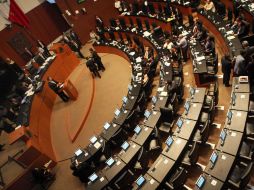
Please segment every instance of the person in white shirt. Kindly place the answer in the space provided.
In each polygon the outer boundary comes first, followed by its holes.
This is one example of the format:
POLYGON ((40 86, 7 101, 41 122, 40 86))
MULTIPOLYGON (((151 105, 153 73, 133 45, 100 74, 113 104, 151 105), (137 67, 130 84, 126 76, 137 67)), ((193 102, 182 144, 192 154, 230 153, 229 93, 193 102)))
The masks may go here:
POLYGON ((215 6, 213 2, 211 0, 207 0, 205 5, 204 8, 206 11, 210 11, 215 12, 216 10, 215 11, 215 6))
POLYGON ((99 41, 99 36, 92 30, 90 30, 90 34, 89 32, 90 38, 92 43, 95 43, 98 39, 99 41))
POLYGON ((178 38, 177 44, 181 50, 182 55, 184 63, 185 62, 187 61, 188 43, 185 37, 181 34, 180 34, 178 38))
POLYGON ((122 9, 120 0, 115 0, 115 4, 114 4, 116 9, 120 12, 122 12, 122 9))

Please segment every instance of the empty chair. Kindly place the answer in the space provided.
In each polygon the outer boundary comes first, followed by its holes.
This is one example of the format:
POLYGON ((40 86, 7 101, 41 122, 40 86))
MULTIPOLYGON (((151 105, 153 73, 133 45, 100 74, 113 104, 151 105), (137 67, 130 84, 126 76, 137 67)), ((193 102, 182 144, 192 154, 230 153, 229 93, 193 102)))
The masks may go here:
POLYGON ((135 179, 134 177, 134 173, 130 170, 125 171, 116 181, 115 181, 113 189, 131 189, 132 185, 132 183, 135 179))
POLYGON ((165 182, 165 186, 170 189, 174 190, 175 189, 181 189, 182 185, 183 186, 187 179, 187 175, 188 173, 184 168, 180 167, 181 168, 178 168, 175 172, 170 178, 169 180, 165 182))
POLYGON ((253 166, 253 162, 247 164, 243 162, 238 163, 240 164, 236 164, 231 174, 230 175, 228 182, 229 186, 234 189, 245 189, 250 179, 251 175, 252 168, 253 166))
POLYGON ((126 140, 127 136, 122 128, 121 128, 111 137, 110 142, 113 146, 120 146, 118 145, 124 144, 122 143, 126 140))
POLYGON ((178 108, 179 104, 178 105, 178 100, 176 92, 172 95, 172 96, 169 103, 172 105, 173 109, 174 116, 175 114, 176 116, 178 108))
POLYGON ((254 118, 248 118, 246 124, 245 129, 246 127, 246 133, 247 139, 252 140, 254 141, 254 118))
POLYGON ((239 156, 244 159, 251 161, 253 158, 253 153, 254 149, 253 142, 249 142, 243 141, 240 149, 239 156))
POLYGON ((179 102, 181 102, 184 94, 184 88, 182 78, 178 76, 176 76, 172 79, 174 80, 176 85, 177 85, 176 91, 177 97, 179 102))
POLYGON ((208 91, 208 95, 213 96, 214 96, 214 105, 217 105, 219 100, 218 98, 219 96, 219 89, 218 82, 217 80, 214 84, 210 84, 209 87, 208 91))
POLYGON ((213 58, 212 62, 207 62, 207 70, 208 74, 212 75, 216 75, 218 71, 218 54, 216 54, 214 60, 213 58))
POLYGON ((150 140, 149 148, 149 152, 154 153, 159 152, 157 151, 161 150, 161 148, 159 140, 159 135, 158 130, 155 126, 154 130, 151 141, 150 140))
POLYGON ((146 169, 148 165, 148 161, 149 161, 147 158, 147 152, 144 148, 143 146, 142 146, 139 152, 139 154, 136 162, 134 166, 134 169, 139 170, 144 170, 146 169))
POLYGON ((137 115, 135 114, 137 114, 135 109, 131 111, 126 119, 124 123, 124 129, 128 130, 129 131, 133 131, 133 130, 136 125, 137 119, 137 115))
POLYGON ((254 113, 254 101, 250 101, 249 104, 249 114, 253 115, 254 113))
POLYGON ((139 30, 142 31, 143 29, 142 23, 140 19, 141 18, 136 18, 136 22, 139 30))
POLYGON ((168 133, 171 132, 171 131, 173 127, 174 122, 173 121, 173 108, 170 103, 168 107, 166 107, 160 108, 161 115, 160 119, 160 123, 161 123, 159 127, 159 130, 162 132, 168 133))
POLYGON ((194 141, 192 145, 189 145, 189 149, 185 154, 184 158, 182 162, 182 164, 186 166, 190 166, 195 165, 198 160, 199 154, 198 155, 199 147, 198 143, 194 141))
POLYGON ((206 95, 205 98, 203 108, 203 110, 201 114, 201 122, 203 122, 204 123, 208 118, 212 123, 214 119, 214 108, 215 110, 214 98, 215 97, 211 96, 206 95), (209 115, 209 116, 206 115, 210 114, 209 115))
POLYGON ((199 128, 196 132, 193 139, 195 141, 198 143, 206 143, 207 139, 208 141, 209 133, 209 120, 207 120, 204 124, 199 126, 199 128))

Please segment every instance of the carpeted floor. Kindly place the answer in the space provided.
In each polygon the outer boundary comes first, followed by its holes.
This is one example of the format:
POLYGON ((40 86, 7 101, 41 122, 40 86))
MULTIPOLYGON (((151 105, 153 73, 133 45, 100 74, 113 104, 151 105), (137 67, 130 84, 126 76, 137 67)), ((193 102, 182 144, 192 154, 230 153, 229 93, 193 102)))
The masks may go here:
MULTIPOLYGON (((124 59, 116 55, 108 54, 100 54, 103 63, 107 71, 101 72, 102 79, 93 78, 84 64, 84 61, 74 70, 70 77, 75 86, 78 90, 79 94, 78 100, 75 102, 64 103, 57 97, 51 119, 51 136, 55 153, 58 161, 70 158, 78 147, 85 147, 88 143, 90 137, 94 134, 99 134, 101 131, 103 126, 106 121, 111 121, 115 109, 121 106, 122 97, 127 94, 127 87, 130 81, 131 71, 130 64, 124 59), (81 131, 74 142, 72 143, 69 137, 69 132, 74 133, 79 126, 84 115, 88 111, 89 111, 87 119, 86 119, 81 131), (90 97, 94 89, 94 95, 90 110, 88 110, 87 106, 90 102, 90 97)), ((84 189, 83 185, 77 178, 73 177, 69 168, 70 164, 69 160, 61 162, 60 161, 55 169, 57 179, 50 188, 50 190, 66 189, 66 188, 75 190, 84 189)), ((91 46, 89 44, 83 47, 82 51, 85 56, 89 55, 88 50, 91 46)))

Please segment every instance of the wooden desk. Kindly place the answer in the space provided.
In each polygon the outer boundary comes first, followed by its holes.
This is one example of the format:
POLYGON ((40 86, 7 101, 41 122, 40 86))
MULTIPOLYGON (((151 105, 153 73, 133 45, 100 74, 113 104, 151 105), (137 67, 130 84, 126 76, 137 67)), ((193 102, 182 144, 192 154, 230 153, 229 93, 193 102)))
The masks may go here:
POLYGON ((8 141, 10 145, 14 143, 20 139, 21 139, 25 142, 27 142, 29 139, 28 135, 26 133, 26 128, 24 126, 20 126, 20 127, 15 128, 15 130, 8 134, 8 141))

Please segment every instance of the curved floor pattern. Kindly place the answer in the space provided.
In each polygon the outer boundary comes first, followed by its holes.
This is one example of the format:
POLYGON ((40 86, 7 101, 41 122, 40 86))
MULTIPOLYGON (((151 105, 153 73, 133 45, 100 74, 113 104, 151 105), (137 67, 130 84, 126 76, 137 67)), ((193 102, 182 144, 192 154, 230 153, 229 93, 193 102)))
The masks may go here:
MULTIPOLYGON (((55 103, 54 111, 51 117, 51 136, 53 145, 57 160, 62 160, 70 158, 73 154, 73 153, 79 146, 84 147, 89 143, 89 138, 94 134, 98 134, 102 131, 102 127, 106 121, 111 121, 115 108, 121 106, 121 97, 127 94, 127 87, 130 81, 131 71, 129 63, 121 57, 111 54, 100 54, 102 61, 106 67, 106 71, 101 73, 102 77, 101 79, 97 78, 94 79, 94 97, 90 111, 82 129, 74 142, 72 144, 69 134, 73 129, 76 130, 82 119, 83 121, 85 112, 84 111, 88 106, 83 104, 89 104, 90 102, 92 86, 92 77, 85 65, 82 63, 74 70, 70 77, 79 92, 79 99, 81 99, 80 103, 76 102, 71 102, 66 104, 61 102, 58 97, 55 103), (75 104, 75 106, 70 106, 70 104, 75 104), (68 129, 68 125, 73 128, 68 129), (66 107, 69 109, 64 109, 66 107)), ((50 190, 61 189, 67 189, 83 190, 84 188, 83 184, 81 184, 77 178, 73 177, 69 168, 70 164, 69 160, 65 161, 59 162, 56 168, 57 179, 50 188, 50 190), (64 175, 60 174, 64 173, 64 175)), ((86 45, 83 49, 84 55, 88 55, 88 51, 89 45, 86 45)))

